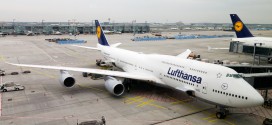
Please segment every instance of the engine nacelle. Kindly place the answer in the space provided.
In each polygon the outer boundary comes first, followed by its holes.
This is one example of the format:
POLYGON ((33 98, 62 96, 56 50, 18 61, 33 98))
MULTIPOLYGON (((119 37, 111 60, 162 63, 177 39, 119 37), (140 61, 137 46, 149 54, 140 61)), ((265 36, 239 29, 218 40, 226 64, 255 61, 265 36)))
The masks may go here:
POLYGON ((71 76, 73 75, 70 75, 67 71, 61 70, 60 73, 61 73, 60 77, 59 81, 60 79, 60 83, 62 86, 70 88, 70 87, 74 86, 75 82, 75 79, 71 76))
POLYGON ((112 94, 116 96, 120 96, 124 93, 125 89, 124 85, 122 84, 123 82, 123 80, 114 78, 115 77, 107 76, 104 78, 105 82, 105 86, 108 91, 112 94))
POLYGON ((186 91, 186 95, 187 93, 190 97, 191 96, 195 97, 195 92, 193 91, 186 91))

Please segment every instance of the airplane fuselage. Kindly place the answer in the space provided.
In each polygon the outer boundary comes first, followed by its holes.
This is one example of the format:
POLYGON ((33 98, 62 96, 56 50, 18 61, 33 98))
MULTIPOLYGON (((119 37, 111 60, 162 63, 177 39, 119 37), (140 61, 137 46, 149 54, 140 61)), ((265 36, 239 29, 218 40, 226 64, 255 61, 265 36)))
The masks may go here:
MULTIPOLYGON (((242 42, 246 45, 254 46, 255 43, 263 43, 262 44, 261 46, 263 47, 267 47, 271 48, 272 46, 272 38, 266 37, 249 37, 247 38, 232 38, 232 41, 235 41, 242 42)), ((259 46, 261 45, 257 44, 257 46, 259 46)))
POLYGON ((260 105, 263 101, 262 96, 235 71, 229 68, 223 66, 197 61, 188 59, 184 59, 174 56, 165 55, 149 54, 144 54, 112 47, 98 45, 103 55, 106 59, 114 62, 116 66, 122 69, 126 72, 142 75, 152 75, 159 79, 159 83, 158 81, 157 84, 170 87, 178 90, 185 91, 193 91, 195 96, 211 103, 225 107, 247 107, 260 105))

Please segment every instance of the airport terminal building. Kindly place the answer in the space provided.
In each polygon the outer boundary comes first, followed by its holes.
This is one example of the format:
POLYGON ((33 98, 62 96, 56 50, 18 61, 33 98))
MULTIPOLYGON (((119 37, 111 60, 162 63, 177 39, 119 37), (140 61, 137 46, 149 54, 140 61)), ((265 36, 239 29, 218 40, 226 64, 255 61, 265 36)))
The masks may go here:
MULTIPOLYGON (((24 22, 20 22, 12 23, 14 22, 10 22, 8 23, 0 23, 0 32, 8 34, 20 35, 24 35, 31 31, 32 32, 36 34, 54 34, 55 32, 59 32, 63 34, 73 33, 84 34, 94 34, 95 32, 95 27, 93 23, 79 23, 61 22, 57 22, 43 23, 45 22, 39 23, 24 22)), ((107 30, 122 33, 141 33, 150 32, 150 27, 148 23, 113 23, 105 22, 101 24, 104 30, 107 30)))
MULTIPOLYGON (((58 32, 62 34, 70 34, 68 33, 76 34, 74 33, 81 34, 95 34, 95 29, 94 22, 75 22, 77 23, 71 22, 0 22, 0 32, 9 35, 25 35, 30 32, 32 32, 35 34, 44 34, 48 35, 53 34, 59 35, 55 33, 58 32)), ((136 33, 159 32, 163 32, 167 31, 174 32, 183 30, 213 31, 232 31, 232 24, 228 23, 195 23, 185 24, 181 22, 171 23, 137 23, 133 22, 127 23, 115 23, 105 22, 101 24, 103 29, 106 30, 121 33, 136 33)), ((247 24, 248 28, 254 30, 272 30, 272 25, 268 24, 247 24)))

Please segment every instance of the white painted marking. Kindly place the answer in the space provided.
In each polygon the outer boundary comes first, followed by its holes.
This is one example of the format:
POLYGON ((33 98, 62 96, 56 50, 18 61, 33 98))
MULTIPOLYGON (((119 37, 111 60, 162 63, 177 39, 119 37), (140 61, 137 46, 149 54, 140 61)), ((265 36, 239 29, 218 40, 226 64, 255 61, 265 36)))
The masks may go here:
POLYGON ((2 104, 1 106, 2 102, 2 93, 0 93, 0 118, 2 115, 2 104))
MULTIPOLYGON (((1 106, 2 100, 2 93, 0 93, 0 118, 2 115, 2 104, 1 106)), ((1 82, 0 84, 2 84, 2 79, 3 81, 2 77, 2 75, 0 79, 1 79, 0 83, 1 82)), ((1 86, 0 85, 0 87, 1 87, 1 86)))

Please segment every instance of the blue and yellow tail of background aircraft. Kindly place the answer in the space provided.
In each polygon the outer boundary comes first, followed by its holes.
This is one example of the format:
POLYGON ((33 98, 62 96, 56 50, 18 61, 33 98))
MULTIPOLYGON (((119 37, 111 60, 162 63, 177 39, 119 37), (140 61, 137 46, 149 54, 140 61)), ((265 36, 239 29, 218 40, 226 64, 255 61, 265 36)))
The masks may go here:
POLYGON ((248 29, 241 20, 238 16, 237 14, 230 14, 230 15, 233 25, 237 38, 243 38, 250 37, 254 37, 248 29))
POLYGON ((95 20, 96 29, 96 33, 98 40, 99 44, 105 46, 109 46, 109 43, 108 43, 102 28, 100 25, 98 20, 95 20))

